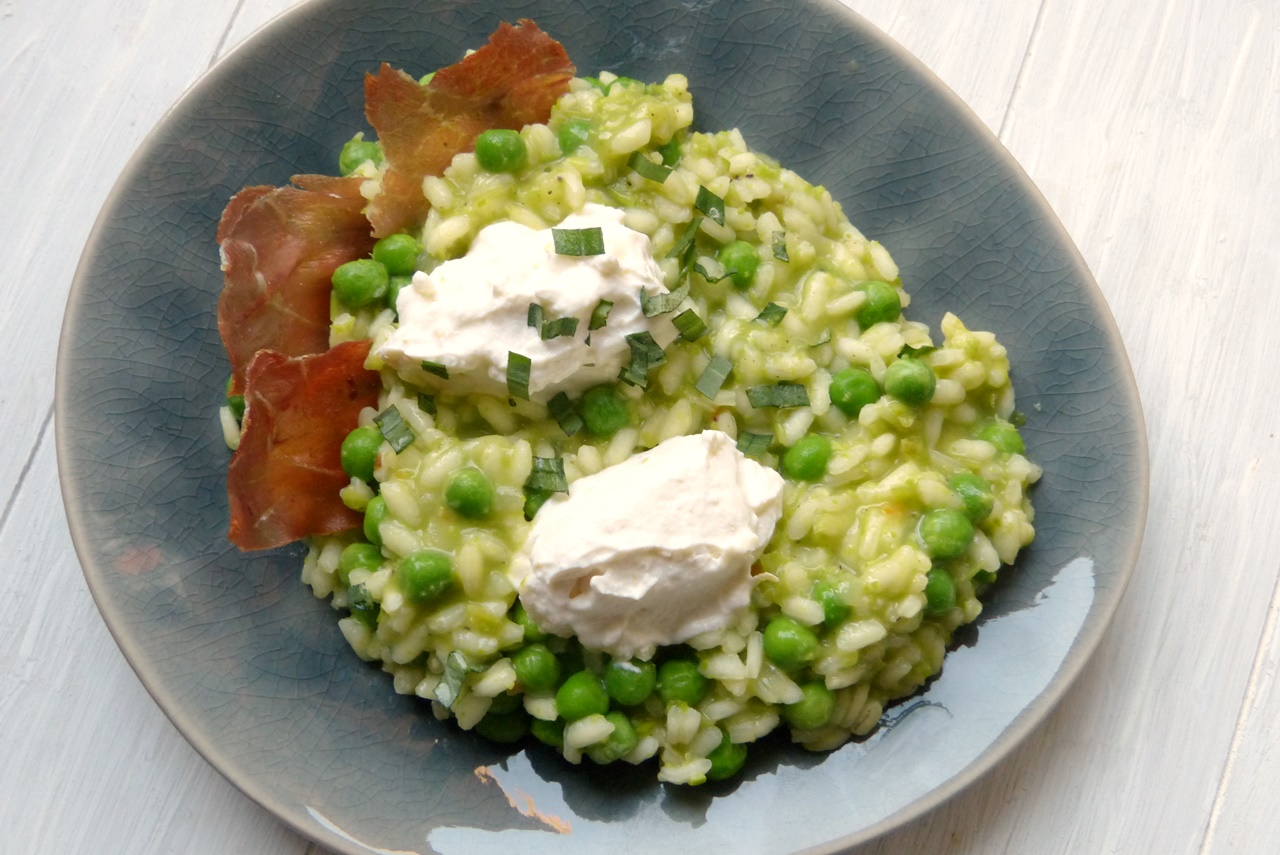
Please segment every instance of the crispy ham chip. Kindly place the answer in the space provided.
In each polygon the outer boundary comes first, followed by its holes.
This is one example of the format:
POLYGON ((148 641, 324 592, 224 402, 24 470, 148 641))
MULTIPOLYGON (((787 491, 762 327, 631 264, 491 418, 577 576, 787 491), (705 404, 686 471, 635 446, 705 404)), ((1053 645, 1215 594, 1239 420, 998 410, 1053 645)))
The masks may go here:
POLYGON ((329 346, 331 275, 340 264, 369 255, 375 241, 362 211, 366 201, 360 194, 360 179, 309 175, 294 176, 294 187, 248 187, 232 197, 223 214, 216 234, 223 258, 224 284, 218 307, 218 327, 232 364, 232 394, 244 391, 246 369, 259 350, 271 350, 286 356, 301 356, 324 352, 329 346))
POLYGON ((369 340, 339 344, 325 353, 296 357, 265 350, 256 355, 247 369, 246 406, 241 443, 229 466, 228 491, 231 514, 229 539, 242 550, 266 549, 288 543, 308 535, 334 533, 361 525, 362 515, 344 506, 338 492, 350 482, 340 463, 340 447, 347 434, 356 427, 362 407, 376 407, 382 384, 378 373, 363 368, 371 344, 369 340))
POLYGON ((387 165, 379 194, 368 204, 367 215, 377 237, 420 228, 430 207, 422 192, 423 177, 441 175, 456 153, 472 150, 477 134, 492 128, 519 129, 527 124, 547 121, 552 106, 566 90, 575 70, 563 47, 529 20, 521 20, 517 27, 503 22, 484 47, 457 63, 435 73, 428 86, 422 86, 410 76, 384 63, 377 74, 365 75, 366 117, 377 133, 387 165))

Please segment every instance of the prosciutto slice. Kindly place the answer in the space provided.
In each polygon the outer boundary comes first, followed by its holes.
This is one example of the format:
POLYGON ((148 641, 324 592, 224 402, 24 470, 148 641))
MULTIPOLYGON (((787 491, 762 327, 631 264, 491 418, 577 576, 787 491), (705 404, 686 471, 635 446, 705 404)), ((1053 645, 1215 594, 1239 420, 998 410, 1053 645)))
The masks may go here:
POLYGON ((425 87, 406 74, 384 63, 377 74, 365 75, 366 117, 377 133, 387 163, 380 192, 368 205, 367 215, 376 236, 416 230, 424 223, 429 206, 421 188, 424 176, 440 175, 457 153, 471 150, 478 133, 493 128, 519 129, 527 124, 548 121, 552 105, 566 90, 575 70, 563 47, 529 20, 520 20, 518 27, 503 22, 484 47, 450 67, 439 70, 425 87))
POLYGON ((379 373, 363 368, 371 344, 370 340, 343 343, 323 353, 298 357, 265 350, 258 353, 247 368, 246 405, 241 443, 231 461, 228 474, 228 492, 231 515, 229 539, 242 550, 264 549, 282 545, 311 534, 328 534, 359 526, 363 517, 345 506, 338 493, 349 481, 340 464, 341 441, 356 427, 362 407, 375 407, 382 387, 379 373))
POLYGON ((375 241, 363 212, 366 200, 360 195, 360 179, 303 175, 293 177, 294 187, 251 186, 234 195, 224 211, 216 234, 223 258, 224 284, 218 307, 218 327, 232 364, 232 394, 243 393, 246 370, 258 351, 268 349, 289 357, 325 352, 329 344, 329 307, 332 273, 342 263, 369 255, 375 241))

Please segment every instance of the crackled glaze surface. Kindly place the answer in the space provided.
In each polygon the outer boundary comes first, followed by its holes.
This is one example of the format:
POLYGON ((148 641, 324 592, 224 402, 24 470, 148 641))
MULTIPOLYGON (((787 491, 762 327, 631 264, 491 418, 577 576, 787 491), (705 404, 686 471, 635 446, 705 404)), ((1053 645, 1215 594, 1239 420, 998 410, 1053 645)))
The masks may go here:
POLYGON ((1146 506, 1146 448, 1135 386, 1111 316, 1082 261, 1042 198, 986 129, 909 56, 841 7, 820 0, 784 7, 763 0, 651 4, 640 14, 606 3, 376 3, 347 1, 310 3, 280 19, 221 62, 166 117, 123 174, 92 235, 70 297, 59 358, 57 405, 59 465, 73 536, 95 599, 122 649, 162 708, 197 749, 236 785, 300 831, 337 851, 530 852, 599 852, 640 831, 665 851, 777 851, 850 845, 918 815, 970 783, 1028 734, 1083 666, 1116 607, 1136 557, 1146 506), (676 69, 689 75, 701 128, 740 127, 749 142, 833 192, 855 224, 890 247, 914 298, 910 315, 935 327, 944 310, 955 310, 971 327, 995 330, 1010 352, 1029 451, 1046 469, 1036 494, 1038 540, 997 589, 985 615, 923 697, 891 709, 876 735, 826 756, 779 746, 753 755, 743 781, 732 788, 674 791, 617 771, 571 769, 532 748, 511 754, 435 721, 424 705, 391 693, 387 678, 351 655, 323 604, 298 582, 299 549, 243 556, 226 543, 225 450, 214 412, 228 368, 213 321, 220 280, 213 231, 226 199, 244 184, 281 183, 294 172, 329 171, 341 142, 363 126, 361 76, 383 59, 419 74, 452 61, 490 32, 501 17, 531 17, 565 43, 577 66, 654 79, 676 69))

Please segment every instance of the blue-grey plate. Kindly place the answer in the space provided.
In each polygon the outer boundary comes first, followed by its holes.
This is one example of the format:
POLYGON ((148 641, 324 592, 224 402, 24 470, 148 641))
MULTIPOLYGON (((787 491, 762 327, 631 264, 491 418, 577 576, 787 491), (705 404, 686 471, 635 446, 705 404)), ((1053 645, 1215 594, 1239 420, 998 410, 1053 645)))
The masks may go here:
POLYGON ((1033 730, 1087 662, 1115 609, 1136 560, 1147 494, 1145 437, 1135 385, 1112 318, 1078 253, 1035 187, 980 122, 915 59, 831 0, 696 0, 620 3, 597 0, 323 0, 299 7, 262 30, 208 73, 159 124, 120 178, 87 245, 68 303, 57 374, 57 442, 63 493, 78 554, 101 613, 141 680, 187 739, 234 784, 302 833, 339 852, 595 852, 624 850, 768 852, 846 848, 913 819, 972 783, 1033 730), (1038 537, 924 694, 889 710, 876 734, 827 755, 808 754, 779 740, 754 751, 739 784, 685 789, 655 784, 654 769, 571 767, 534 745, 506 751, 435 720, 425 704, 393 693, 388 676, 358 660, 341 638, 332 610, 299 582, 300 548, 242 555, 226 542, 225 449, 215 415, 228 369, 214 320, 221 280, 214 228, 229 196, 247 184, 283 184, 293 173, 332 172, 340 145, 364 123, 362 77, 384 59, 417 75, 452 62, 505 21, 529 16, 564 43, 583 74, 605 69, 647 80, 682 71, 691 81, 700 129, 741 128, 748 141, 833 193, 857 226, 889 247, 914 298, 909 314, 934 326, 951 309, 971 327, 996 331, 1010 351, 1029 452, 1046 470, 1034 493, 1038 537))

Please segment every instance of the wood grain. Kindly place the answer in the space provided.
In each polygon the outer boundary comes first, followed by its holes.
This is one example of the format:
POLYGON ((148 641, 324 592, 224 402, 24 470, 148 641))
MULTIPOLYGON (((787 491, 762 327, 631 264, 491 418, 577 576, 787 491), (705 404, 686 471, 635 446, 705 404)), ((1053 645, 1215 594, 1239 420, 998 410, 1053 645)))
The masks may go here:
MULTIPOLYGON (((1280 290, 1273 282, 1280 256, 1280 6, 1246 0, 1113 3, 1100 0, 846 0, 935 71, 1005 143, 1045 194, 1094 271, 1127 343, 1146 409, 1153 475, 1151 510, 1139 570, 1098 656, 1048 721, 1016 753, 967 792, 915 824, 860 850, 866 853, 1249 853, 1274 851, 1280 836, 1280 633, 1277 406, 1272 365, 1280 364, 1280 290)), ((0 396, 10 452, 0 456, 0 554, 6 556, 0 619, 12 639, 0 651, 0 732, 7 750, 0 768, 0 817, 5 851, 87 853, 320 853, 221 779, 168 723, 129 669, 88 597, 61 513, 49 417, 58 330, 76 258, 111 185, 146 132, 209 63, 291 4, 285 0, 205 0, 198 4, 0 0, 0 145, 12 174, 0 220, 10 239, 0 283, 0 341, 17 342, 0 396)))

